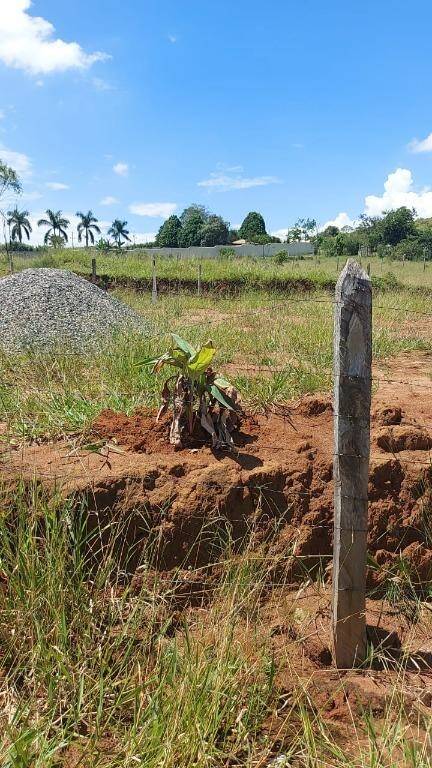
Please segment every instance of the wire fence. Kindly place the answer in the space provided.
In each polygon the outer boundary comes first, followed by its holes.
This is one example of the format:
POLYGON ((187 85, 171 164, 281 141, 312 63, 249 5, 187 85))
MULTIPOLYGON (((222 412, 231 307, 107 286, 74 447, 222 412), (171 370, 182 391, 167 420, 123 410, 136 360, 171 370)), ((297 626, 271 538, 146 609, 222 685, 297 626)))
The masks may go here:
MULTIPOLYGON (((332 313, 337 303, 333 297, 312 295, 304 296, 295 296, 290 294, 282 298, 272 301, 264 306, 252 307, 242 310, 227 311, 225 315, 214 317, 204 317, 192 322, 178 322, 181 332, 192 330, 202 330, 203 327, 222 326, 227 323, 231 324, 235 323, 240 319, 258 319, 263 318, 270 313, 284 309, 289 313, 291 307, 310 304, 329 308, 329 313, 332 313)), ((227 363, 232 371, 246 374, 250 376, 282 376, 289 373, 297 364, 292 362, 276 365, 257 363, 238 362, 234 361, 227 363)), ((407 306, 373 302, 373 310, 395 313, 397 323, 403 318, 412 316, 432 318, 432 312, 421 310, 411 306, 407 306)), ((404 386, 421 391, 432 390, 432 381, 414 381, 410 379, 397 378, 381 374, 372 375, 372 382, 379 387, 383 384, 404 386)), ((148 341, 169 337, 171 331, 167 329, 155 333, 151 332, 145 336, 148 341)), ((284 446, 261 446, 267 450, 283 452, 284 446)), ((116 389, 115 394, 119 397, 125 397, 130 396, 130 392, 121 392, 116 389)), ((429 462, 410 459, 409 463, 429 465, 429 462)), ((414 426, 430 429, 429 425, 418 422, 414 426)), ((385 368, 386 359, 379 363, 385 368)), ((331 378, 330 367, 327 372, 331 378)), ((432 340, 432 326, 431 328, 431 342, 432 340)), ((284 317, 283 322, 288 319, 284 317)))

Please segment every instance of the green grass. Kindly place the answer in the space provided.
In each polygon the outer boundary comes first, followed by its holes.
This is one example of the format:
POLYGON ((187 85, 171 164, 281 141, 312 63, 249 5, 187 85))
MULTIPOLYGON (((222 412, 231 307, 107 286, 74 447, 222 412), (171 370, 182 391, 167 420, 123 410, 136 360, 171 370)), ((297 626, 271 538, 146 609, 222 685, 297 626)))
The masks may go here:
MULTIPOLYGON (((117 548, 127 549, 122 519, 91 534, 85 528, 86 509, 34 485, 0 489, 0 765, 10 768, 134 768, 216 768, 223 767, 264 768, 276 754, 287 755, 287 765, 305 768, 425 768, 431 765, 431 720, 420 713, 408 716, 401 696, 406 674, 403 658, 395 674, 384 712, 378 718, 369 707, 354 713, 346 728, 329 721, 311 693, 310 683, 291 662, 290 651, 316 630, 318 613, 307 613, 304 601, 306 583, 295 593, 268 584, 276 562, 254 548, 233 559, 226 542, 212 599, 205 608, 179 607, 175 595, 181 575, 173 570, 168 581, 150 571, 151 551, 143 550, 135 579, 127 579, 116 559, 117 548), (281 608, 286 633, 278 645, 267 612, 268 606, 281 608), (279 680, 290 681, 288 690, 279 680)), ((118 290, 117 295, 152 320, 160 335, 147 341, 120 337, 92 358, 67 354, 2 356, 0 360, 0 418, 10 432, 2 437, 20 440, 75 433, 80 440, 99 412, 106 407, 128 412, 141 405, 157 406, 162 379, 135 365, 139 359, 165 348, 172 330, 197 343, 211 337, 218 349, 217 365, 239 388, 249 408, 260 408, 331 386, 332 350, 332 304, 329 292, 280 295, 250 290, 233 299, 184 295, 161 296, 155 306, 148 295, 118 290)), ((382 361, 402 351, 431 350, 431 337, 428 296, 408 289, 375 293, 373 359, 382 361)), ((404 582, 389 582, 388 599, 404 619, 420 621, 424 608, 404 569, 404 582)), ((322 582, 311 583, 307 573, 304 580, 319 597, 328 600, 322 582)), ((387 661, 372 649, 367 664, 387 661)), ((334 697, 341 696, 343 678, 334 681, 334 697)))
MULTIPOLYGON (((111 527, 103 549, 98 545, 103 532, 86 533, 85 508, 72 510, 71 504, 43 493, 36 485, 1 491, 8 510, 0 519, 0 564, 2 587, 0 594, 0 690, 1 698, 0 765, 10 768, 59 768, 63 766, 174 768, 212 768, 219 766, 258 767, 277 754, 287 755, 287 764, 303 768, 425 768, 430 765, 431 721, 426 716, 410 723, 399 693, 406 684, 403 661, 388 693, 388 704, 379 718, 366 706, 361 714, 352 713, 345 730, 330 722, 314 699, 309 681, 289 659, 314 630, 302 600, 305 584, 296 592, 285 592, 281 586, 269 589, 269 575, 276 562, 247 548, 236 560, 227 555, 219 567, 219 578, 207 608, 178 607, 175 596, 180 577, 174 570, 168 579, 150 577, 149 552, 143 551, 138 580, 126 581, 114 557, 117 542, 125 543, 121 522, 111 527), (267 617, 268 606, 280 611, 287 634, 282 645, 276 641, 267 617), (98 569, 91 569, 88 551, 98 554, 98 569), (281 672, 290 683, 288 689, 276 679, 281 672)), ((334 680, 334 697, 343 690, 343 678, 334 680)), ((319 600, 326 600, 322 585, 313 586, 319 600)))
MULTIPOLYGON (((144 341, 134 338, 119 338, 91 358, 59 352, 54 354, 0 356, 0 418, 18 438, 61 435, 65 433, 86 430, 102 408, 111 408, 129 413, 139 406, 157 407, 163 374, 156 377, 136 363, 147 356, 164 350, 169 342, 169 333, 175 331, 195 344, 211 338, 218 350, 216 365, 239 389, 249 408, 263 408, 276 401, 285 402, 302 394, 330 389, 332 362, 332 305, 330 295, 318 292, 311 296, 288 295, 285 299, 263 292, 249 292, 236 299, 218 299, 187 296, 162 296, 156 305, 152 305, 149 295, 121 291, 116 294, 151 319, 161 336, 144 341)), ((412 322, 419 317, 414 312, 428 311, 429 306, 427 298, 405 291, 393 296, 385 292, 375 297, 373 354, 376 359, 383 359, 405 350, 431 349, 429 329, 412 322)))
MULTIPOLYGON (((307 280, 318 288, 326 287, 335 281, 344 261, 320 256, 312 259, 292 260, 279 265, 274 258, 255 258, 245 257, 205 259, 202 263, 202 282, 224 281, 239 282, 243 287, 270 286, 274 281, 287 280, 307 280)), ((92 257, 96 257, 98 274, 113 278, 134 279, 150 279, 152 272, 152 256, 150 251, 100 253, 94 250, 68 248, 60 250, 51 250, 26 256, 14 255, 14 267, 16 271, 31 267, 59 267, 90 275, 92 257)), ((422 262, 403 262, 383 260, 372 256, 368 261, 371 267, 371 277, 378 284, 390 276, 405 285, 415 287, 428 287, 432 289, 432 264, 427 264, 425 273, 422 262)), ((194 258, 178 260, 174 257, 157 257, 157 277, 173 281, 196 281, 198 276, 198 260, 194 258)), ((6 256, 3 251, 0 255, 0 275, 7 274, 9 269, 6 256)))

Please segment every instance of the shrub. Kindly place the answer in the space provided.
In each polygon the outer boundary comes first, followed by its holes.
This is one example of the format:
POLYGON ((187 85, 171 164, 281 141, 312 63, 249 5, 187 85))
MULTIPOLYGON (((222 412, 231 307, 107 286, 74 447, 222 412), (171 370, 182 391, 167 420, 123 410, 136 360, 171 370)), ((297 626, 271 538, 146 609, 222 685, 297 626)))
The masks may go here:
POLYGON ((275 261, 277 264, 281 264, 285 263, 290 260, 290 257, 288 251, 284 250, 280 250, 282 251, 277 252, 274 257, 275 261))

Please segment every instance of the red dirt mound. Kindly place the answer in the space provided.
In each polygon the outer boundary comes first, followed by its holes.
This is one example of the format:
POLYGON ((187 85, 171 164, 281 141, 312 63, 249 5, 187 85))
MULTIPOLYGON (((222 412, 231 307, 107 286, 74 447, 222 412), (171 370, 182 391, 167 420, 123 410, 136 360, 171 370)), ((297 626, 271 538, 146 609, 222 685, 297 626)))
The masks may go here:
MULTIPOLYGON (((109 522, 124 525, 123 535, 136 544, 137 559, 127 564, 133 570, 144 548, 150 546, 155 563, 162 570, 215 563, 229 538, 235 551, 241 549, 247 539, 251 547, 264 548, 273 556, 273 580, 297 577, 312 567, 329 567, 333 525, 332 440, 333 416, 330 396, 316 395, 303 398, 285 417, 273 413, 246 418, 235 436, 236 449, 230 453, 212 451, 204 435, 196 435, 190 446, 176 452, 168 442, 168 418, 156 425, 154 413, 142 409, 129 416, 105 410, 94 423, 94 437, 107 443, 100 454, 83 451, 70 455, 70 447, 63 444, 30 447, 12 457, 6 472, 32 477, 37 473, 47 484, 62 482, 65 494, 84 494, 88 502, 90 526, 109 522)), ((402 400, 399 391, 394 407, 375 398, 372 425, 372 452, 369 483, 369 549, 371 556, 370 583, 374 588, 400 572, 401 561, 417 583, 429 577, 432 548, 427 519, 432 503, 432 473, 428 453, 432 442, 432 410, 410 393, 402 400)))
POLYGON ((432 437, 425 430, 418 428, 408 427, 400 425, 384 429, 377 434, 376 441, 378 446, 387 452, 396 453, 403 451, 428 451, 432 446, 432 437))

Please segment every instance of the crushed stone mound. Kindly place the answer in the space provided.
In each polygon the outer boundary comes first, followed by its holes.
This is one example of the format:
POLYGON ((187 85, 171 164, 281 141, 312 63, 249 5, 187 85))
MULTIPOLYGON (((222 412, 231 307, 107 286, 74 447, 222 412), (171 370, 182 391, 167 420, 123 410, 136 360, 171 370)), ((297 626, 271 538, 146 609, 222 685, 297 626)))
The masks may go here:
POLYGON ((6 352, 18 352, 28 350, 42 351, 57 348, 79 352, 96 349, 115 333, 131 331, 144 334, 149 332, 150 326, 144 319, 130 308, 93 284, 69 271, 50 268, 26 269, 26 270, 0 279, 0 347, 6 352))

